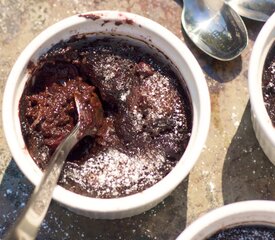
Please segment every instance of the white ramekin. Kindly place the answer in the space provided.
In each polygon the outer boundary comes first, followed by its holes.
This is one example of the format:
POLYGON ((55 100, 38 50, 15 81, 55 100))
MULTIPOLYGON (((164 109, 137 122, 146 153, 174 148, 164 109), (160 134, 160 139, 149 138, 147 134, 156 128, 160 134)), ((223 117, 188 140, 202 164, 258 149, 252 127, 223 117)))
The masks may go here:
POLYGON ((184 154, 174 169, 162 180, 150 188, 142 192, 130 196, 112 199, 99 199, 87 197, 69 191, 59 186, 57 186, 53 194, 53 198, 76 213, 95 218, 106 218, 110 219, 127 217, 141 213, 151 208, 164 199, 188 174, 196 162, 202 149, 207 136, 210 120, 210 99, 207 84, 201 69, 198 63, 188 48, 172 33, 157 23, 144 17, 129 13, 112 11, 97 11, 99 12, 86 13, 87 18, 78 15, 67 18, 55 24, 44 31, 33 40, 25 49, 19 57, 12 69, 6 84, 3 101, 3 123, 5 136, 11 152, 20 169, 31 182, 36 185, 40 180, 42 173, 31 158, 27 150, 21 134, 20 124, 18 114, 18 105, 27 77, 26 68, 30 60, 35 62, 40 55, 45 52, 53 45, 61 40, 65 40, 76 34, 89 33, 105 33, 116 35, 130 36, 132 38, 140 40, 154 46, 161 51, 172 61, 184 78, 189 91, 193 107, 193 126, 191 138, 184 154))
POLYGON ((275 129, 272 123, 265 107, 263 98, 262 89, 262 76, 264 64, 267 54, 270 49, 272 44, 275 40, 275 12, 268 20, 263 27, 260 32, 256 40, 254 45, 249 64, 248 79, 250 100, 251 106, 251 116, 254 130, 257 138, 263 150, 272 163, 275 164, 275 129))
POLYGON ((235 203, 230 204, 219 208, 212 211, 204 215, 198 219, 185 229, 182 233, 176 240, 204 240, 212 236, 221 230, 232 227, 236 226, 245 225, 262 225, 271 227, 275 227, 275 201, 255 200, 253 201, 246 201, 235 203))

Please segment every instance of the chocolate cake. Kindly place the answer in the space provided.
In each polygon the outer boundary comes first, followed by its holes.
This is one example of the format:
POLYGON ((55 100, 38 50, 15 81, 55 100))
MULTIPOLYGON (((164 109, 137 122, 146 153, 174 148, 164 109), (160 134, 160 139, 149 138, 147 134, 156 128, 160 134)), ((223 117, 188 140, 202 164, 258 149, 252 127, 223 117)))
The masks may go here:
POLYGON ((143 43, 117 37, 96 37, 76 36, 67 41, 63 41, 57 44, 39 58, 38 62, 29 64, 30 78, 20 99, 19 112, 23 136, 29 153, 38 166, 43 170, 47 165, 51 155, 62 139, 68 135, 78 121, 78 117, 75 101, 75 95, 84 96, 91 101, 90 107, 94 114, 98 114, 93 123, 96 128, 95 134, 82 139, 69 154, 59 181, 60 185, 74 192, 91 197, 108 198, 127 196, 144 190, 158 182, 170 172, 177 163, 186 149, 192 131, 192 107, 187 89, 182 85, 182 80, 173 64, 159 51, 143 43))
POLYGON ((266 108, 273 125, 275 126, 275 43, 274 43, 269 52, 265 61, 262 79, 262 86, 263 96, 266 108))
POLYGON ((258 225, 260 226, 239 226, 226 229, 219 232, 212 236, 212 237, 208 238, 208 240, 275 240, 275 228, 270 227, 266 226, 262 226, 258 225))

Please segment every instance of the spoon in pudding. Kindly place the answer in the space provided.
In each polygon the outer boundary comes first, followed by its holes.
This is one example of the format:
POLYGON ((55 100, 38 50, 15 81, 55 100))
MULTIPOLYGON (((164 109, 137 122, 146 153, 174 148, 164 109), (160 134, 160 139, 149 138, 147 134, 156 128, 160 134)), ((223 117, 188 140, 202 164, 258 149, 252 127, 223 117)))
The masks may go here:
POLYGON ((182 25, 185 31, 190 38, 196 45, 196 46, 209 55, 219 60, 228 61, 233 59, 240 55, 240 54, 248 44, 248 36, 246 28, 240 16, 226 3, 221 0, 217 1, 211 0, 183 0, 182 25))
POLYGON ((77 123, 71 132, 58 146, 52 156, 40 182, 35 188, 25 208, 15 223, 4 238, 4 240, 28 240, 35 239, 41 224, 46 214, 52 198, 52 195, 58 180, 65 161, 69 153, 76 144, 83 138, 88 135, 93 136, 95 135, 103 119, 103 112, 101 103, 96 93, 92 92, 90 96, 85 96, 75 92, 74 98, 78 115, 78 121, 77 123))

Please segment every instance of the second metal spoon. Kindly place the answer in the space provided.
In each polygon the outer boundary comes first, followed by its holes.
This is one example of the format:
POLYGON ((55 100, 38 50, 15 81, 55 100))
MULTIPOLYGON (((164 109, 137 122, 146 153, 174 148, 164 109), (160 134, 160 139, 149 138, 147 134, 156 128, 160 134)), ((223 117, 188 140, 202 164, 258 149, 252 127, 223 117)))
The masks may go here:
POLYGON ((238 14, 244 17, 246 17, 254 20, 261 21, 265 22, 275 11, 275 1, 273 0, 225 0, 238 14))
POLYGON ((248 41, 247 30, 240 16, 226 3, 222 1, 212 0, 184 0, 183 4, 182 21, 182 25, 187 34, 194 43, 203 51, 214 58, 224 61, 228 61, 233 59, 240 55, 240 54, 247 45, 248 41))

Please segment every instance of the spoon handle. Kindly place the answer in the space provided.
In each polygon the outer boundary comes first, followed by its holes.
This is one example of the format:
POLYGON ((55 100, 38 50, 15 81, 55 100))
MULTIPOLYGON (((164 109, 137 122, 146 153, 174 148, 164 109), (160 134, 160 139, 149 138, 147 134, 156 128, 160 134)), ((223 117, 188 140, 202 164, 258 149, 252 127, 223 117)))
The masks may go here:
POLYGON ((51 157, 50 162, 40 182, 36 187, 27 204, 25 208, 18 219, 12 227, 4 238, 4 240, 28 240, 35 239, 38 232, 40 226, 46 214, 52 198, 52 194, 57 182, 66 159, 69 153, 74 146, 79 140, 79 124, 77 124, 70 134, 61 142, 51 157))

